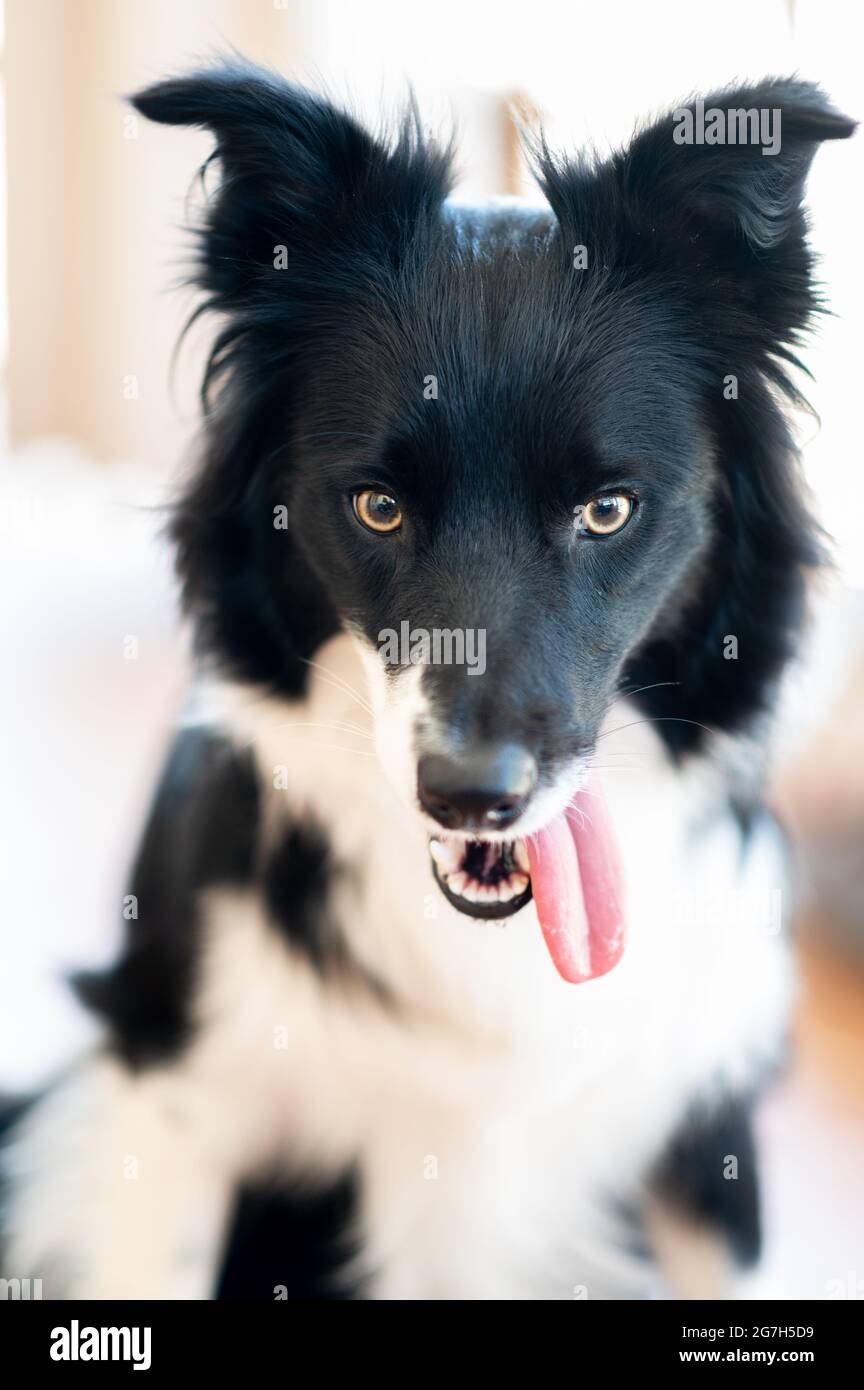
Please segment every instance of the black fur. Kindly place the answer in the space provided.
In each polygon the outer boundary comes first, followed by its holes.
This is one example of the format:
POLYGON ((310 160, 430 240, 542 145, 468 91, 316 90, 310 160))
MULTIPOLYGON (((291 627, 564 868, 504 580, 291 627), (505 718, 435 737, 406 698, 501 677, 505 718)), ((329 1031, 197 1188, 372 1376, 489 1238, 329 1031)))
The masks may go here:
POLYGON ((239 1194, 230 1227, 225 1256, 215 1296, 222 1301, 340 1301, 362 1297, 362 1282, 344 1272, 357 1248, 351 1233, 356 1210, 358 1183, 355 1173, 347 1175, 326 1192, 251 1188, 239 1194))
POLYGON ((658 1194, 674 1208, 723 1235, 739 1265, 747 1268, 757 1261, 761 1247, 761 1221, 758 1165, 752 1122, 752 1102, 742 1098, 731 1098, 716 1109, 695 1108, 676 1134, 656 1168, 651 1182, 658 1194))
POLYGON ((169 1059, 186 1043, 190 1025, 188 1004, 194 988, 198 951, 198 894, 214 884, 249 884, 254 873, 259 815, 259 789, 250 753, 238 753, 223 739, 205 730, 191 729, 179 733, 159 787, 131 881, 130 891, 137 899, 137 917, 128 921, 126 948, 118 964, 107 974, 79 974, 76 985, 82 999, 110 1022, 114 1046, 131 1067, 137 1067, 169 1059))
POLYGON ((274 922, 294 948, 305 954, 323 974, 346 965, 344 947, 335 924, 330 921, 328 900, 335 870, 326 838, 310 824, 302 826, 289 826, 270 855, 264 871, 262 884, 264 897, 274 922))
POLYGON ((752 146, 675 145, 669 116, 644 129, 627 150, 599 164, 554 159, 541 144, 534 158, 554 216, 475 218, 442 208, 450 180, 448 155, 423 138, 413 111, 392 143, 377 140, 327 102, 252 66, 228 66, 159 84, 135 98, 136 108, 155 120, 211 127, 223 177, 202 226, 197 279, 225 320, 210 362, 205 466, 180 505, 175 528, 188 601, 198 615, 201 641, 230 668, 291 695, 304 689, 306 656, 347 617, 371 636, 397 625, 485 628, 493 681, 471 681, 463 668, 440 667, 427 673, 435 704, 458 738, 506 736, 531 745, 545 778, 590 744, 615 689, 651 686, 636 697, 675 752, 698 748, 706 726, 735 732, 766 707, 800 621, 804 572, 821 554, 802 496, 792 446, 771 390, 793 394, 785 370, 818 305, 801 204, 807 168, 820 140, 848 137, 854 127, 809 83, 780 80, 714 94, 705 105, 780 109, 783 148, 773 157, 752 146), (631 488, 640 503, 631 524, 609 541, 569 546, 567 520, 575 507, 606 486, 631 488), (352 490, 375 483, 395 493, 410 522, 389 542, 363 534, 346 504, 352 490), (588 246, 588 268, 572 269, 575 244, 588 246), (724 376, 738 376, 738 400, 723 399, 724 376), (438 399, 422 396, 428 374, 438 377, 438 399), (287 507, 288 529, 274 528, 274 507, 287 507), (738 639, 738 660, 728 660, 724 641, 738 639))

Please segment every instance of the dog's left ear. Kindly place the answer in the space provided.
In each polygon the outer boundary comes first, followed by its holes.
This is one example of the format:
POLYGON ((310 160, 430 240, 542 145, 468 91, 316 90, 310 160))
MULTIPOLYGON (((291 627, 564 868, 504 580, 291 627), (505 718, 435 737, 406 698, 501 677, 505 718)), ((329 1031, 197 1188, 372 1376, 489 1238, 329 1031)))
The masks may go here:
POLYGON ((622 193, 637 216, 681 237, 707 236, 713 244, 736 243, 756 255, 778 249, 790 236, 802 233, 800 210, 806 176, 818 145, 825 140, 849 138, 856 123, 833 109, 817 85, 803 81, 775 79, 750 87, 725 90, 677 109, 637 135, 628 149, 614 159, 614 168, 622 193))
POLYGON ((792 79, 767 79, 757 85, 723 90, 675 109, 639 132, 628 147, 593 170, 554 157, 543 145, 538 160, 540 181, 562 226, 578 242, 595 241, 595 255, 605 264, 674 274, 707 309, 729 297, 736 307, 735 330, 738 341, 744 324, 741 311, 749 310, 759 318, 760 345, 781 344, 805 324, 814 304, 810 283, 811 259, 805 243, 806 222, 802 207, 805 179, 819 143, 852 136, 857 123, 836 111, 816 84, 792 79))

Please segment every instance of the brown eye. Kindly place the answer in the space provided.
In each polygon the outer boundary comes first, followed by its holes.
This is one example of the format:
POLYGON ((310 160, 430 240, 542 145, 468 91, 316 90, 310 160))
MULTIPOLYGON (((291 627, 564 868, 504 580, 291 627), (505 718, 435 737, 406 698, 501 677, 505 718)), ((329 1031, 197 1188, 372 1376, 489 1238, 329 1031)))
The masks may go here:
POLYGON ((594 498, 586 504, 576 508, 575 517, 577 534, 598 537, 611 535, 622 529, 632 515, 636 500, 628 494, 608 494, 594 498))
POLYGON ((371 490, 366 490, 353 495, 353 509, 359 521, 370 531, 380 534, 397 532, 402 526, 402 512, 396 500, 388 494, 371 490))

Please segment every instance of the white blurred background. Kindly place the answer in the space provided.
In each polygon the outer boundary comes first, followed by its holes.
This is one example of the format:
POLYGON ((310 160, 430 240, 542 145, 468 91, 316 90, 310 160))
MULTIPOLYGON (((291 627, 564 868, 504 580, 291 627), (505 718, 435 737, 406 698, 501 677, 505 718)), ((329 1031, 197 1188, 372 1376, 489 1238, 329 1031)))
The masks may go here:
MULTIPOLYGON (((347 100, 374 121, 400 104, 411 81, 430 125, 460 129, 460 195, 521 191, 525 186, 508 109, 514 100, 540 113, 553 145, 606 147, 626 140, 637 120, 690 94, 741 79, 794 72, 819 81, 842 110, 864 117, 860 10, 844 0, 729 0, 719 6, 538 0, 525 4, 377 0, 5 0, 3 14, 0 148, 2 427, 0 487, 0 1089, 33 1086, 86 1042, 89 1027, 61 984, 65 971, 107 959, 120 934, 119 906, 136 830, 187 674, 186 649, 177 621, 170 561, 158 536, 170 482, 188 459, 206 331, 193 333, 172 368, 172 352, 194 298, 173 288, 184 274, 190 244, 182 232, 194 173, 210 149, 207 135, 147 126, 123 105, 121 95, 230 46, 347 100)), ((788 1296, 825 1296, 831 1280, 864 1279, 864 1216, 858 1190, 864 1151, 864 880, 863 547, 860 538, 860 373, 864 296, 860 259, 864 140, 822 148, 809 183, 814 240, 834 317, 824 319, 806 358, 815 378, 806 390, 820 418, 800 421, 807 471, 823 520, 836 539, 837 578, 820 599, 815 650, 788 711, 774 798, 800 842, 803 994, 796 1065, 762 1116, 769 1156, 769 1216, 775 1237, 774 1287, 788 1296)))

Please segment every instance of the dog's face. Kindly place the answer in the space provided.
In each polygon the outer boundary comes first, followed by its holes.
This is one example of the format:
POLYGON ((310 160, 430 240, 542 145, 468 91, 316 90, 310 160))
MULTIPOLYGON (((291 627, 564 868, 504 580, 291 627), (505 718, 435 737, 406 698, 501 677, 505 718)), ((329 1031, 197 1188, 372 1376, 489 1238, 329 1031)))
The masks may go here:
POLYGON ((315 647, 342 627, 362 645, 378 707, 378 748, 389 773, 430 826, 444 830, 438 868, 451 866, 453 836, 476 845, 497 891, 493 899, 448 894, 463 909, 501 916, 526 900, 521 851, 488 851, 550 824, 579 786, 610 703, 629 685, 676 753, 696 747, 705 726, 735 730, 762 708, 794 635, 803 567, 817 556, 775 394, 789 388, 781 364, 815 307, 800 198, 815 144, 853 130, 809 84, 780 81, 711 98, 710 108, 780 111, 782 126, 770 153, 757 146, 677 143, 672 116, 641 132, 628 150, 593 168, 534 156, 551 211, 472 213, 447 204, 449 156, 424 142, 414 119, 386 146, 327 103, 255 69, 228 68, 159 85, 137 98, 138 109, 159 120, 214 129, 224 179, 206 214, 199 279, 226 320, 208 374, 219 395, 210 413, 207 462, 177 517, 182 572, 207 641, 241 675, 299 695, 315 647))
POLYGON ((307 368, 311 400, 295 411, 287 485, 288 525, 337 613, 364 648, 378 709, 378 750, 405 798, 417 798, 424 815, 453 833, 523 834, 548 820, 574 793, 627 662, 659 621, 671 623, 695 585, 709 543, 716 470, 712 443, 692 380, 679 369, 676 320, 661 298, 611 285, 598 300, 561 255, 554 223, 530 217, 523 225, 474 224, 449 216, 400 281, 396 301, 345 303, 342 321, 312 349, 307 368))

